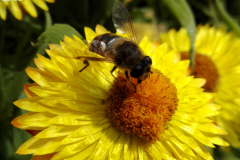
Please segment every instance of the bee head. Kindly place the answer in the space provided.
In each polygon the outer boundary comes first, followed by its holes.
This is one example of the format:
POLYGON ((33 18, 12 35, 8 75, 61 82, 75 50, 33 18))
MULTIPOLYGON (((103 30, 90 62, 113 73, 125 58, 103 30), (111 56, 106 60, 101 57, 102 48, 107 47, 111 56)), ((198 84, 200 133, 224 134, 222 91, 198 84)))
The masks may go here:
POLYGON ((150 70, 152 62, 151 58, 149 56, 145 56, 147 57, 143 57, 145 58, 139 62, 131 71, 130 73, 131 77, 136 78, 138 78, 140 80, 144 80, 148 77, 150 70))

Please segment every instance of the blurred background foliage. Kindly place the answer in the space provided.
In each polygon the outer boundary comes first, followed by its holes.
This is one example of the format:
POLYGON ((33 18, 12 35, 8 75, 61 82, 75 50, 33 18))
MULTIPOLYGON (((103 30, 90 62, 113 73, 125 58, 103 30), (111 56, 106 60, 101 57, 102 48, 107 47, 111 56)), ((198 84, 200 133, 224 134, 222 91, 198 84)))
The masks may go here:
MULTIPOLYGON (((23 85, 32 83, 31 79, 26 74, 24 69, 28 66, 35 67, 33 60, 37 53, 45 56, 45 48, 48 48, 48 43, 53 43, 58 44, 67 30, 71 30, 72 32, 84 37, 84 27, 86 26, 95 29, 96 24, 102 24, 108 31, 115 32, 111 17, 113 0, 83 0, 79 1, 73 0, 57 0, 52 4, 47 4, 49 8, 49 12, 44 11, 37 7, 38 18, 34 18, 27 14, 24 15, 22 21, 16 20, 8 10, 7 15, 7 19, 4 21, 0 18, 0 115, 0 143, 0 160, 26 160, 31 159, 31 155, 24 156, 16 155, 15 152, 19 146, 32 136, 25 131, 21 130, 14 127, 10 124, 11 120, 26 112, 13 105, 14 101, 26 97, 23 91, 23 85), (60 28, 58 25, 58 33, 52 31, 51 26, 55 24, 68 24, 74 28, 63 25, 60 28), (35 45, 31 45, 32 41, 35 45)), ((179 29, 181 27, 187 28, 192 38, 192 42, 194 42, 195 25, 210 23, 208 24, 218 26, 225 25, 227 30, 235 31, 237 35, 240 35, 239 25, 240 21, 240 0, 177 0, 124 0, 123 2, 127 7, 132 17, 139 41, 146 33, 152 41, 159 41, 159 34, 167 31, 171 28, 179 29)), ((240 150, 231 148, 231 152, 227 152, 217 147, 217 148, 211 151, 214 155, 215 159, 231 160, 240 159, 240 150)))

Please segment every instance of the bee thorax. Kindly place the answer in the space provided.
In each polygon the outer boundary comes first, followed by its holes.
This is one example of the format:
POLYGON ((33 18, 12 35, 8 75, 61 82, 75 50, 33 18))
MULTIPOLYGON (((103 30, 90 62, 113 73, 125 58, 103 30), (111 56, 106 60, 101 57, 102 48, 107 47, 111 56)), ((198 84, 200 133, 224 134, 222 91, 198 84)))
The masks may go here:
POLYGON ((144 56, 138 46, 134 43, 130 41, 126 41, 124 42, 116 48, 117 55, 116 53, 116 55, 117 65, 122 68, 131 69, 141 60, 144 56))

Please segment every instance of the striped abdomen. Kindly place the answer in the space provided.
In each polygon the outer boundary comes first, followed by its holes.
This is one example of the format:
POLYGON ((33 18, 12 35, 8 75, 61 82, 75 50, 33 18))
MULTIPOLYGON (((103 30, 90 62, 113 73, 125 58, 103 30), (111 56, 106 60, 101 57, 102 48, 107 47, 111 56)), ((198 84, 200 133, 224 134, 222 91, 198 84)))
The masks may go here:
POLYGON ((105 55, 103 54, 107 52, 112 49, 113 49, 114 46, 117 41, 123 37, 120 37, 120 36, 110 33, 105 33, 107 34, 102 34, 95 37, 90 44, 89 49, 89 51, 97 53, 103 56, 105 55))

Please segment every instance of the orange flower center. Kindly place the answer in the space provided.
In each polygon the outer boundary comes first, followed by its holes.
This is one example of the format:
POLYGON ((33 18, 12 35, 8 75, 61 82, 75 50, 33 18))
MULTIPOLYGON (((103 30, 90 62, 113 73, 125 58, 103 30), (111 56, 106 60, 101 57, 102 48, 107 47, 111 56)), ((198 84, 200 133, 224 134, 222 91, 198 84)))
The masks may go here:
POLYGON ((130 78, 130 81, 134 83, 137 88, 137 93, 135 93, 134 87, 130 84, 122 73, 119 73, 117 77, 118 81, 115 80, 110 90, 108 100, 107 98, 108 105, 107 114, 109 118, 112 123, 116 128, 125 132, 126 133, 134 134, 146 141, 153 141, 161 139, 161 136, 167 127, 167 122, 171 120, 172 116, 177 108, 178 103, 177 92, 175 85, 171 82, 169 78, 163 75, 162 73, 155 69, 152 69, 152 73, 149 78, 148 78, 138 85, 136 79, 130 78))
MULTIPOLYGON (((206 79, 206 84, 201 88, 203 88, 205 92, 215 92, 216 90, 217 83, 219 78, 219 74, 217 68, 213 62, 208 56, 197 53, 195 55, 195 61, 194 68, 192 74, 195 78, 202 78, 206 79)), ((188 52, 184 52, 182 53, 181 54, 181 59, 184 60, 189 59, 189 54, 188 52)))

